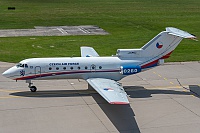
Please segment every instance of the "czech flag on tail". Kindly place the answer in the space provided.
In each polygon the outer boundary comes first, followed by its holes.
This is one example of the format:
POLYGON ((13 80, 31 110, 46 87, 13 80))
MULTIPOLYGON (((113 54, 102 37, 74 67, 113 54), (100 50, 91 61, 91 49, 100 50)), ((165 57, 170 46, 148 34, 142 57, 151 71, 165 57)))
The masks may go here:
POLYGON ((161 42, 157 42, 156 47, 159 49, 163 47, 163 44, 161 42))

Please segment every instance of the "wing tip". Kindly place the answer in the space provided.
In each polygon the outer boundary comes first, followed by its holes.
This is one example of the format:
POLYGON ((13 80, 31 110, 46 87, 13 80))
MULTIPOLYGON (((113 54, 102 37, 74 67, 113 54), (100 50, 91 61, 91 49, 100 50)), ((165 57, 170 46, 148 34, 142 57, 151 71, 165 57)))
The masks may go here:
POLYGON ((112 104, 125 105, 129 104, 129 102, 110 102, 108 103, 112 104))

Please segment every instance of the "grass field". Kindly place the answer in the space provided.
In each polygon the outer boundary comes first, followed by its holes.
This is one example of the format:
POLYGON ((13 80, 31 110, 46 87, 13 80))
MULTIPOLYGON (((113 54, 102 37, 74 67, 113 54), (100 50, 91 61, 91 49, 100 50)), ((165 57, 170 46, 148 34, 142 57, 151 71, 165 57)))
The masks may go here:
MULTIPOLYGON (((54 0, 0 0, 0 29, 9 29, 32 28, 35 26, 51 26, 74 25, 97 25, 111 34, 104 36, 75 36, 53 37, 22 37, 0 38, 0 61, 17 62, 25 58, 40 57, 55 57, 76 56, 80 56, 79 46, 91 46, 95 48, 100 55, 105 56, 115 54, 118 48, 139 48, 168 26, 176 27, 194 34, 198 37, 200 34, 200 0, 120 0, 54 0), (7 10, 11 6, 16 7, 16 10, 7 10)), ((200 47, 199 42, 184 39, 178 47, 167 61, 200 61, 200 47)))

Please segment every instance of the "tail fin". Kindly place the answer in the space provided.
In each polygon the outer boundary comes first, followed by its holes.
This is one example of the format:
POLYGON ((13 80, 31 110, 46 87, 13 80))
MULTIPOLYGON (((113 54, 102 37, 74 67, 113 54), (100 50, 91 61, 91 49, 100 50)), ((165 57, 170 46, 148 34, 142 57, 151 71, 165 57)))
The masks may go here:
POLYGON ((167 27, 166 29, 167 30, 160 33, 151 40, 141 48, 143 51, 143 57, 154 57, 158 56, 160 58, 168 58, 169 56, 182 40, 184 38, 196 39, 197 38, 193 35, 189 34, 189 33, 176 28, 171 27, 167 27))
POLYGON ((117 52, 117 56, 121 58, 131 58, 129 59, 136 58, 141 58, 151 59, 155 60, 168 58, 175 48, 176 48, 183 38, 197 39, 196 38, 195 36, 190 34, 187 32, 180 30, 176 28, 171 27, 167 27, 166 30, 167 31, 163 31, 156 36, 141 48, 139 49, 118 49, 117 52))

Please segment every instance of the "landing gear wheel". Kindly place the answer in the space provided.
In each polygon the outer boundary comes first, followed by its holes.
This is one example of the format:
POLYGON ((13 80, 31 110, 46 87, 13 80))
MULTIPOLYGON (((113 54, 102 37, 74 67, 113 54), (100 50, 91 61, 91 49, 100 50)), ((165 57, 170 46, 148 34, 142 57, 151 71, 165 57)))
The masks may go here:
POLYGON ((31 92, 36 92, 37 90, 38 89, 34 86, 31 86, 30 88, 31 92))

